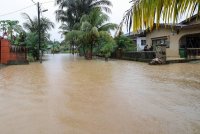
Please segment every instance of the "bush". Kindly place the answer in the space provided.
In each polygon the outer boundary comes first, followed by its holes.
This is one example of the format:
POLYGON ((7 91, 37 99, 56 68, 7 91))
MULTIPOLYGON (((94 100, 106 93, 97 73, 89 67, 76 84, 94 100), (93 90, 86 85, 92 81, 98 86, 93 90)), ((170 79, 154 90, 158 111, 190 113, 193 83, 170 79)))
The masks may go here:
POLYGON ((99 52, 100 55, 105 57, 106 58, 110 57, 112 52, 113 52, 116 47, 116 43, 115 41, 109 33, 105 32, 100 32, 100 36, 98 40, 99 48, 98 46, 99 52))
POLYGON ((30 62, 34 62, 35 60, 33 56, 32 55, 28 55, 27 58, 28 61, 30 62))
POLYGON ((123 35, 121 35, 115 38, 115 40, 117 45, 117 49, 121 49, 126 52, 129 51, 136 51, 137 49, 137 45, 133 43, 133 40, 123 35))

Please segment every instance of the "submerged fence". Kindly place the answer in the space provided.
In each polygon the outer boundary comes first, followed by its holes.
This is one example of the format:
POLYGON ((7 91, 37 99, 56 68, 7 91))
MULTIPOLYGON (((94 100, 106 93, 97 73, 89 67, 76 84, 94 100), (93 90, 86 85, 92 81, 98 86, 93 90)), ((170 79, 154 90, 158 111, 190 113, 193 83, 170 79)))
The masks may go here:
POLYGON ((140 52, 126 52, 122 54, 122 58, 124 59, 138 61, 143 61, 146 62, 144 61, 148 62, 155 58, 156 57, 156 53, 153 51, 144 51, 140 52))
POLYGON ((148 62, 155 58, 156 56, 156 52, 154 51, 149 51, 133 52, 126 52, 118 51, 114 53, 113 53, 111 57, 114 58, 119 59, 130 60, 137 61, 148 62))

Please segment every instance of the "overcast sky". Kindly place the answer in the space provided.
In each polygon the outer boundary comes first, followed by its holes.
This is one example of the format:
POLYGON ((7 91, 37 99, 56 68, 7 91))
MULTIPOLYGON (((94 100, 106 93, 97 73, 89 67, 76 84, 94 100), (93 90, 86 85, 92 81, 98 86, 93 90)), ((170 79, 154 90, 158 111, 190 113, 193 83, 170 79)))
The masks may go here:
MULTIPOLYGON (((31 17, 36 16, 37 16, 37 10, 36 6, 30 6, 34 4, 33 3, 31 0, 16 0, 18 1, 10 0, 5 0, 1 2, 0 15, 0 20, 19 20, 21 25, 24 21, 24 20, 21 14, 22 13, 24 12, 29 14, 31 17), (21 11, 15 12, 14 11, 20 10, 21 9, 26 8, 27 6, 28 8, 21 11), (13 13, 8 15, 8 12, 9 13, 13 12, 15 13, 13 13), (5 15, 6 13, 7 15, 5 15)), ((56 28, 51 31, 50 30, 51 35, 51 39, 53 40, 55 39, 60 41, 61 39, 58 28, 60 24, 59 23, 55 21, 55 11, 57 8, 56 6, 55 8, 54 0, 35 0, 35 2, 39 2, 38 1, 42 3, 52 1, 49 3, 42 4, 42 9, 48 9, 48 12, 44 12, 43 15, 44 16, 48 18, 53 22, 55 23, 56 27, 56 28)), ((122 19, 123 15, 126 10, 130 8, 130 6, 131 6, 129 2, 131 0, 111 0, 113 4, 112 10, 112 14, 110 16, 110 20, 111 22, 119 24, 122 19)))

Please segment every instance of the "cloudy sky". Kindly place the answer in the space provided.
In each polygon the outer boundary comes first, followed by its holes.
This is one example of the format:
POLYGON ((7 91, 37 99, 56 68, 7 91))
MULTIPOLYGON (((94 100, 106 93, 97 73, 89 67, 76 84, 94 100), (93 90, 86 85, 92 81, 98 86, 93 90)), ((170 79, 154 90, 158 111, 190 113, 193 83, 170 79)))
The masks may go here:
MULTIPOLYGON (((37 10, 36 6, 34 6, 32 1, 30 0, 19 0, 15 1, 11 0, 5 0, 1 2, 0 15, 0 20, 19 20, 21 25, 24 21, 24 20, 21 14, 22 13, 24 12, 29 14, 32 17, 37 15, 37 10), (21 10, 22 9, 24 10, 21 10)), ((57 8, 54 3, 54 0, 33 0, 36 2, 40 2, 45 4, 42 4, 42 9, 48 9, 48 12, 44 12, 43 15, 44 16, 50 19, 56 24, 56 28, 50 31, 52 40, 61 40, 61 36, 60 36, 58 28, 60 24, 59 23, 55 21, 55 13, 54 13, 57 8)), ((112 10, 112 14, 110 16, 110 20, 111 22, 119 24, 122 19, 123 15, 126 10, 130 8, 130 6, 131 6, 129 2, 131 0, 111 0, 113 4, 112 10)))

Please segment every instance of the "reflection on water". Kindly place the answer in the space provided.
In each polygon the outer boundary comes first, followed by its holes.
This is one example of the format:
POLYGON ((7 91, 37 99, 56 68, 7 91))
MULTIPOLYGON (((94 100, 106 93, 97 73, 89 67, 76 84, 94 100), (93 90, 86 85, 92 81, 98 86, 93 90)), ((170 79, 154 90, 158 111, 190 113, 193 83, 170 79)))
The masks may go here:
POLYGON ((150 66, 144 63, 125 61, 113 61, 105 62, 101 60, 86 61, 86 60, 68 55, 55 55, 53 56, 47 56, 48 60, 42 64, 36 63, 31 63, 30 65, 18 66, 9 66, 0 70, 0 133, 5 134, 135 134, 200 134, 200 64, 195 63, 181 64, 174 64, 162 66, 150 66))

